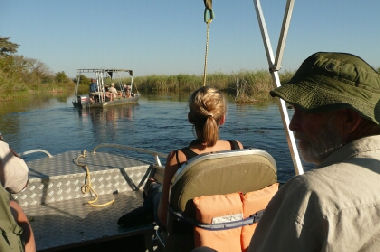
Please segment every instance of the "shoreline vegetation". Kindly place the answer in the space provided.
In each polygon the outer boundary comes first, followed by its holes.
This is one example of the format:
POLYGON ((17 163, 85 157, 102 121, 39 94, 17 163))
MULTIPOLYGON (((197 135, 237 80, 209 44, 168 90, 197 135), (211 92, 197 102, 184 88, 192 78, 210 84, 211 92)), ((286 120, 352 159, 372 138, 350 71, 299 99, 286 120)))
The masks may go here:
MULTIPOLYGON (((11 101, 15 99, 37 95, 73 95, 76 79, 70 79, 64 71, 52 73, 45 64, 35 59, 16 55, 18 45, 9 41, 9 37, 0 37, 0 102, 4 102, 11 101)), ((236 103, 265 103, 272 100, 268 92, 274 87, 272 78, 268 71, 262 70, 256 70, 254 71, 243 71, 231 74, 213 73, 207 75, 207 85, 216 87, 227 95, 233 97, 236 103)), ((180 74, 176 75, 160 75, 138 76, 134 77, 134 91, 143 94, 166 94, 189 93, 203 85, 203 76, 199 75, 193 75, 180 74)), ((81 94, 87 94, 89 89, 90 77, 81 75, 78 91, 81 94)), ((292 72, 280 73, 280 79, 281 83, 288 81, 293 74, 292 72)), ((376 70, 380 72, 380 67, 376 70)))
MULTIPOLYGON (((271 75, 263 70, 256 71, 244 71, 234 74, 225 74, 219 73, 207 75, 207 85, 212 86, 217 88, 227 95, 233 97, 236 103, 259 103, 271 101, 272 99, 268 92, 273 88, 271 75)), ((133 92, 138 92, 142 94, 158 94, 160 95, 167 94, 190 93, 203 85, 203 76, 199 75, 190 75, 181 74, 177 75, 159 75, 137 76, 134 79, 134 88, 133 92)), ((90 81, 87 77, 81 76, 81 82, 77 91, 84 94, 88 93, 88 89, 90 81)), ((280 76, 281 81, 287 81, 292 75, 292 73, 287 73, 280 76)), ((122 83, 128 83, 129 79, 124 79, 122 83)))

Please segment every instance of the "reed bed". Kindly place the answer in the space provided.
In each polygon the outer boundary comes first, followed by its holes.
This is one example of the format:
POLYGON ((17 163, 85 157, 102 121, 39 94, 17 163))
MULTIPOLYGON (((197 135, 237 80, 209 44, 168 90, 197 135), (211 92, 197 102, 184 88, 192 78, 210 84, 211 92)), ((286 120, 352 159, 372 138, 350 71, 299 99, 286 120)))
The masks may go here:
MULTIPOLYGON (((271 75, 266 71, 260 70, 258 71, 243 71, 236 74, 228 74, 217 73, 208 75, 206 84, 209 86, 215 87, 234 98, 237 103, 256 103, 265 102, 271 99, 269 92, 273 87, 273 81, 271 75)), ((185 93, 191 92, 203 85, 203 76, 195 75, 152 75, 148 76, 136 77, 134 81, 135 86, 140 93, 145 94, 163 94, 184 92, 185 93)), ((287 72, 279 76, 282 82, 289 80, 292 74, 287 72)))

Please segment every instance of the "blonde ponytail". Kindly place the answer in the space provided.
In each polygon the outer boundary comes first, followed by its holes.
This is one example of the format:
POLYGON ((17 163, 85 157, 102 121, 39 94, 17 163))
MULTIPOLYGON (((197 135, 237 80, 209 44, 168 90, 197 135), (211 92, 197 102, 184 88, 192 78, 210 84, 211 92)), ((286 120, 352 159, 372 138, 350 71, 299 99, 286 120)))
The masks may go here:
POLYGON ((189 120, 194 126, 196 131, 197 137, 199 142, 208 146, 212 146, 216 143, 219 138, 219 126, 222 118, 226 112, 226 108, 225 99, 221 92, 214 88, 204 86, 195 91, 190 97, 189 104, 190 111, 189 114, 189 120))

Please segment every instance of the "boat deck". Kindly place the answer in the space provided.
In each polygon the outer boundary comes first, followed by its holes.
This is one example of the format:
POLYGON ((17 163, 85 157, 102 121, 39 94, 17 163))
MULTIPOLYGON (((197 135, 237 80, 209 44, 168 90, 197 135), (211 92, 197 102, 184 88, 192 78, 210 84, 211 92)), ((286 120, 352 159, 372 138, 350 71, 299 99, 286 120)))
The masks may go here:
POLYGON ((15 195, 15 199, 19 202, 29 219, 34 232, 38 251, 57 251, 87 243, 109 240, 141 234, 151 236, 153 229, 152 225, 131 229, 118 227, 117 222, 118 218, 128 211, 142 205, 142 188, 152 169, 153 165, 143 161, 105 152, 87 153, 85 159, 79 160, 89 167, 92 185, 99 197, 96 204, 101 204, 114 199, 114 203, 108 206, 102 207, 90 206, 87 202, 93 198, 89 193, 83 194, 80 188, 85 184, 86 172, 84 168, 76 165, 74 161, 83 153, 79 151, 69 151, 49 158, 38 159, 28 162, 30 173, 30 180, 27 189, 21 193, 15 195))

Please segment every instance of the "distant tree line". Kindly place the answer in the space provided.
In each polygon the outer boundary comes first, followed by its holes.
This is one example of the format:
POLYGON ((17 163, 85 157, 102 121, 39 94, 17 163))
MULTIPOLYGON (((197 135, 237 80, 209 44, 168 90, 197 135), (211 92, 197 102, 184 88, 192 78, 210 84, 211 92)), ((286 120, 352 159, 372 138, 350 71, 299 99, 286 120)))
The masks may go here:
POLYGON ((22 56, 16 55, 19 45, 10 41, 8 37, 0 37, 0 95, 11 95, 17 93, 30 93, 51 92, 55 93, 72 92, 74 83, 70 78, 68 78, 64 71, 55 74, 51 73, 46 65, 35 59, 22 56))

